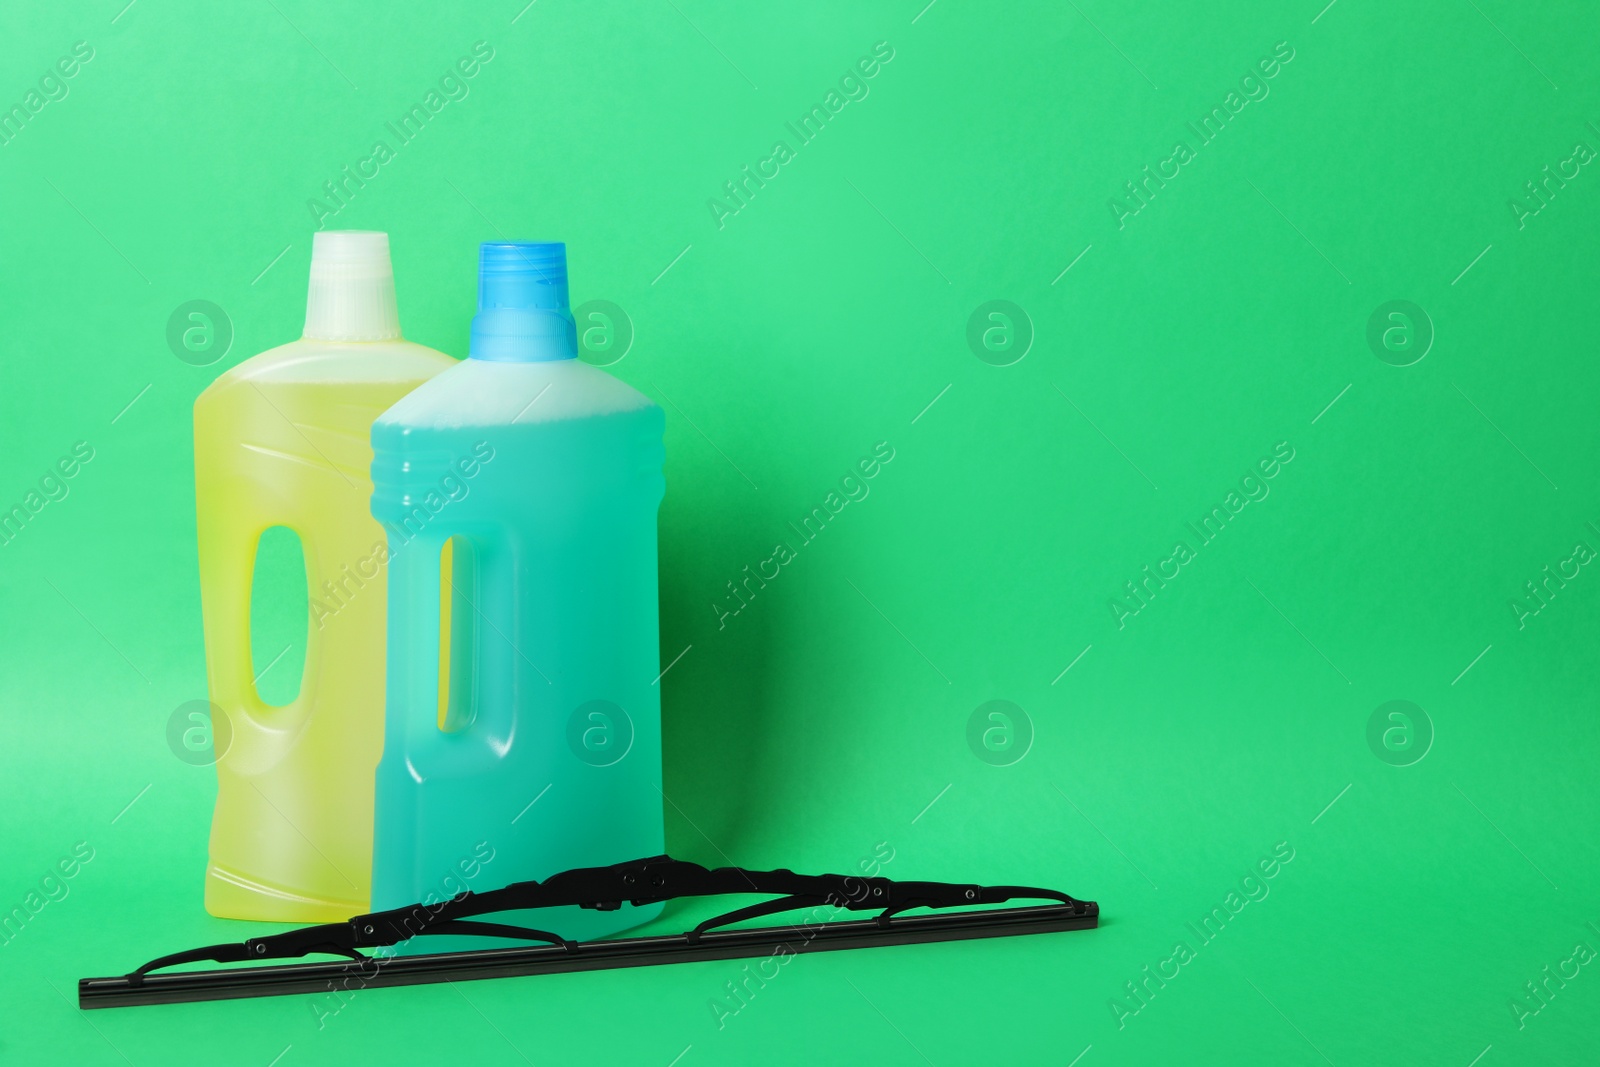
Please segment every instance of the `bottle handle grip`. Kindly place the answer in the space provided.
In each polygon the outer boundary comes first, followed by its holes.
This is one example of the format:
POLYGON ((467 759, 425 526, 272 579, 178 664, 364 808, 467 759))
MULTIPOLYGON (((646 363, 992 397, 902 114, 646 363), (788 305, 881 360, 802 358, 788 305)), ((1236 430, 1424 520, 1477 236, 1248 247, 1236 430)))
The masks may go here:
MULTIPOLYGON (((511 699, 485 701, 481 695, 479 671, 484 669, 485 645, 499 646, 496 671, 508 669, 519 677, 525 665, 547 683, 549 679, 513 640, 513 624, 498 625, 490 620, 497 610, 493 604, 487 611, 480 605, 491 591, 489 573, 498 574, 504 581, 506 568, 493 562, 494 557, 504 558, 503 532, 491 526, 472 531, 460 530, 446 542, 453 547, 450 556, 452 571, 445 585, 450 601, 449 691, 451 732, 462 732, 484 739, 508 741, 514 732, 515 712, 511 699), (465 711, 452 705, 458 695, 469 705, 465 711), (458 668, 473 676, 459 680, 453 674, 458 668)), ((505 608, 506 589, 493 599, 505 608)))
MULTIPOLYGON (((451 745, 452 761, 472 761, 488 750, 483 742, 512 737, 515 711, 507 698, 485 704, 477 691, 482 641, 511 643, 511 637, 492 623, 477 602, 484 590, 484 541, 466 530, 441 528, 405 543, 397 554, 392 543, 388 569, 389 612, 387 642, 386 738, 401 738, 410 753, 440 752, 451 745), (457 693, 464 692, 467 710, 450 705, 457 693), (450 675, 456 669, 473 672, 475 677, 458 680, 450 675), (445 576, 445 546, 453 573, 445 576), (444 644, 445 625, 451 626, 449 645, 444 644)), ((546 681, 544 674, 513 645, 504 653, 521 658, 546 681)))
POLYGON ((437 744, 443 734, 438 725, 438 697, 440 681, 441 576, 440 547, 430 538, 417 538, 397 547, 390 538, 388 569, 387 665, 386 738, 403 738, 409 751, 437 744), (405 604, 410 610, 395 610, 396 604, 405 604))
POLYGON ((225 714, 238 713, 258 724, 275 710, 259 697, 252 674, 250 618, 255 563, 261 537, 272 524, 258 521, 243 530, 221 534, 216 539, 218 581, 211 586, 203 606, 214 624, 208 627, 214 640, 208 642, 212 698, 225 714))

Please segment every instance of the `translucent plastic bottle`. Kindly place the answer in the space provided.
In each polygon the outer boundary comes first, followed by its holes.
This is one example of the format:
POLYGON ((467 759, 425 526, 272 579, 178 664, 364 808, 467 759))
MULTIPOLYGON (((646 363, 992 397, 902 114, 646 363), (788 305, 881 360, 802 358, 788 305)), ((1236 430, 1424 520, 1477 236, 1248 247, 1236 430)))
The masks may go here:
MULTIPOLYGON (((397 403, 373 425, 374 512, 390 538, 389 665, 385 746, 378 769, 373 906, 387 908, 662 852, 657 556, 657 514, 663 495, 663 412, 641 393, 577 359, 563 243, 512 243, 481 246, 479 310, 472 327, 471 356, 397 403)), ((654 917, 659 906, 610 912, 531 913, 520 920, 571 937, 603 936, 654 917)))
POLYGON ((232 918, 303 922, 340 920, 368 909, 374 770, 382 747, 385 615, 384 536, 370 513, 370 423, 393 402, 457 361, 401 339, 386 233, 318 232, 314 236, 305 333, 301 339, 257 355, 222 374, 197 398, 194 411, 199 560, 210 698, 227 718, 227 730, 214 723, 214 737, 231 739, 217 761, 219 783, 205 884, 205 904, 211 914, 232 918), (301 539, 312 611, 300 691, 290 704, 275 707, 264 703, 254 685, 249 631, 253 564, 263 531, 286 526, 301 539))

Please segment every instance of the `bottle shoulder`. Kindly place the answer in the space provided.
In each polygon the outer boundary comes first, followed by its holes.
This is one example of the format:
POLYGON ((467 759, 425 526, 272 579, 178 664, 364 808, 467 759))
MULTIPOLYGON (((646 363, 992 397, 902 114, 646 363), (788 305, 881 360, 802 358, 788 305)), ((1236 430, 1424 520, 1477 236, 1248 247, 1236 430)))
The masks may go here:
POLYGON ((532 362, 495 362, 468 358, 406 395, 377 419, 379 425, 393 429, 525 425, 636 411, 657 407, 649 397, 605 371, 573 359, 532 362))
POLYGON ((406 340, 366 342, 338 342, 302 338, 252 356, 224 372, 202 393, 202 397, 246 382, 258 385, 311 385, 420 383, 454 367, 458 361, 444 353, 406 340))

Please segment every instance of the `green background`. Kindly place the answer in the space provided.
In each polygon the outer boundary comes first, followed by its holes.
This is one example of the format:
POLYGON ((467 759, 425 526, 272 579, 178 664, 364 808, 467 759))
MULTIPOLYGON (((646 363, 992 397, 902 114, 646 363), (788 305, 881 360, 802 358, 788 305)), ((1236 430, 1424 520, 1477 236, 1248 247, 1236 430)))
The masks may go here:
MULTIPOLYGON (((712 0, 453 5, 91 3, 8 5, 0 15, 0 103, 9 108, 79 39, 95 56, 0 154, 0 505, 10 509, 79 440, 96 455, 1 553, 0 911, 17 906, 79 841, 95 855, 0 953, 0 1060, 21 1063, 747 1063, 1571 1063, 1600 1055, 1600 973, 1589 964, 1520 1023, 1511 1002, 1583 944, 1600 948, 1595 650, 1600 584, 1588 565, 1521 624, 1511 599, 1600 534, 1595 306, 1600 177, 1588 164, 1521 223, 1510 201, 1600 135, 1595 9, 1572 3, 1231 0, 1221 5, 826 3, 779 10, 712 0), (204 695, 190 438, 192 399, 221 371, 300 332, 315 195, 480 40, 495 57, 328 225, 390 231, 406 336, 461 356, 473 307, 476 242, 505 235, 569 241, 574 303, 604 298, 626 309, 637 339, 614 371, 667 409, 667 492, 662 515, 662 664, 689 649, 663 679, 668 847, 699 862, 849 871, 886 844, 889 876, 1047 884, 1102 902, 1099 931, 800 957, 720 1026, 712 1003, 742 971, 729 962, 361 993, 324 1026, 308 997, 78 1013, 73 981, 251 929, 205 915, 200 892, 215 774, 173 758, 164 733, 173 708, 204 695), (880 40, 895 51, 868 87, 720 230, 706 202, 777 140, 880 40), (713 604, 881 441, 896 458, 750 605, 720 628, 713 604), (1109 605, 1283 441, 1295 458, 1133 618, 1109 605), (219 362, 192 367, 166 345, 168 315, 193 298, 225 308, 235 338, 219 362), (1020 305, 1035 337, 1019 363, 991 366, 965 340, 973 310, 995 298, 1020 305), (1436 336, 1421 361, 1398 368, 1367 344, 1368 317, 1392 299, 1421 306, 1436 336), (968 718, 995 698, 1020 706, 1034 735, 1022 759, 997 767, 968 747, 968 718), (1190 930, 1282 841, 1295 855, 1210 945, 1190 930), (1280 41, 1294 55, 1209 145, 1185 126, 1219 105, 1280 41), (1418 704, 1434 738, 1396 756, 1368 745, 1368 718, 1391 699, 1418 704), (1196 156, 1121 228, 1108 202, 1181 140, 1196 156), (1195 955, 1134 1015, 1125 988, 1183 940, 1195 955)), ((662 930, 700 913, 674 906, 662 930)))

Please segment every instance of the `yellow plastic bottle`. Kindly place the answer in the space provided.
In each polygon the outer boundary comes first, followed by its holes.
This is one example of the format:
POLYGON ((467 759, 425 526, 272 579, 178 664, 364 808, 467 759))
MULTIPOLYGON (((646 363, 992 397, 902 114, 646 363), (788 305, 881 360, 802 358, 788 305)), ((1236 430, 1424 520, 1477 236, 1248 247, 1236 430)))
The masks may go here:
POLYGON ((417 386, 457 362, 442 353, 401 339, 387 234, 349 231, 314 234, 305 336, 245 361, 220 376, 195 402, 195 452, 199 561, 210 699, 227 719, 226 729, 217 723, 219 788, 211 832, 205 886, 206 910, 219 917, 290 922, 338 921, 369 909, 375 768, 383 745, 387 550, 383 531, 371 515, 370 428, 376 417, 417 386), (297 697, 284 707, 265 704, 253 684, 250 637, 251 586, 257 547, 264 530, 284 526, 299 535, 306 564, 311 613, 301 686, 297 697))

